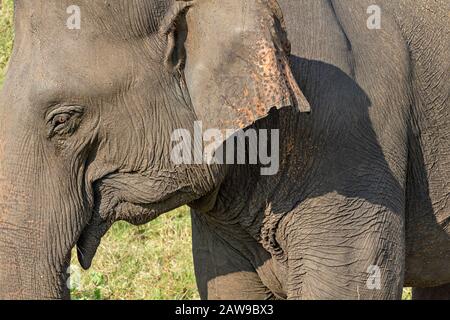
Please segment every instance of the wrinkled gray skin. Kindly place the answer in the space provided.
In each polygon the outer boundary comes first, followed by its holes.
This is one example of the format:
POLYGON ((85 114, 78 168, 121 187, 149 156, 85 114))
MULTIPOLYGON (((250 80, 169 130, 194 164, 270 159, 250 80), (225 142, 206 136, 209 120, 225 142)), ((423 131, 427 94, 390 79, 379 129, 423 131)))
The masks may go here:
POLYGON ((16 1, 16 39, 11 63, 0 101, 0 298, 68 298, 67 271, 71 248, 76 245, 82 267, 89 267, 102 235, 117 219, 142 224, 180 205, 190 204, 193 209, 193 249, 197 280, 202 298, 237 299, 287 298, 292 299, 399 299, 403 286, 415 286, 415 298, 450 298, 450 193, 449 34, 447 1, 379 0, 279 0, 292 46, 290 64, 301 90, 297 87, 285 60, 289 49, 278 8, 258 1, 199 0, 190 7, 162 0, 78 1, 83 17, 81 31, 64 29, 68 0, 16 1), (176 167, 170 160, 170 133, 177 128, 192 129, 194 120, 202 120, 207 128, 280 128, 280 171, 274 176, 261 176, 258 166, 185 165, 176 167), (378 3, 383 10, 381 31, 366 28, 367 6, 378 3), (367 286, 370 265, 380 268, 380 288, 372 291, 367 286), (269 59, 262 61, 261 42, 269 59), (259 70, 271 70, 272 77, 259 70))

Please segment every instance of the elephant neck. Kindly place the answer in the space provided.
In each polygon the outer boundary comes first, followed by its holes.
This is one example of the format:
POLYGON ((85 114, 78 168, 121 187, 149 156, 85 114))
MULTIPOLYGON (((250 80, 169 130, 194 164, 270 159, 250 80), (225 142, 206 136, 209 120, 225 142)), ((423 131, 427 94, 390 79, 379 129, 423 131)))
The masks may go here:
POLYGON ((210 210, 202 213, 213 223, 218 223, 223 226, 230 225, 229 232, 240 232, 244 231, 261 244, 269 252, 276 255, 280 255, 280 248, 277 249, 276 232, 280 222, 286 215, 294 210, 304 197, 304 185, 307 181, 310 164, 306 163, 301 142, 303 133, 299 125, 298 117, 302 114, 294 114, 290 111, 279 111, 275 117, 266 119, 266 123, 260 123, 259 126, 269 128, 279 128, 280 132, 279 159, 279 169, 274 175, 261 175, 262 165, 236 165, 228 166, 226 176, 216 196, 214 204, 210 210))

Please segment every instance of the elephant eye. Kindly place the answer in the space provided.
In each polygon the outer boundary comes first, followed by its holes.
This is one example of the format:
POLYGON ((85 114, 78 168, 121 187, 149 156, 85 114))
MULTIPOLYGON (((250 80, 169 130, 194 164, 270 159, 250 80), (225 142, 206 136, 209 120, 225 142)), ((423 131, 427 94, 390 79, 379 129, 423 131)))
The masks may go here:
POLYGON ((65 106, 55 110, 48 115, 49 129, 49 137, 52 137, 56 135, 65 136, 71 135, 75 132, 79 125, 81 121, 81 117, 83 113, 84 108, 77 106, 65 106))
POLYGON ((65 114, 59 114, 54 117, 52 122, 53 122, 54 129, 56 130, 59 126, 63 125, 69 121, 71 117, 71 115, 67 113, 63 113, 65 114))

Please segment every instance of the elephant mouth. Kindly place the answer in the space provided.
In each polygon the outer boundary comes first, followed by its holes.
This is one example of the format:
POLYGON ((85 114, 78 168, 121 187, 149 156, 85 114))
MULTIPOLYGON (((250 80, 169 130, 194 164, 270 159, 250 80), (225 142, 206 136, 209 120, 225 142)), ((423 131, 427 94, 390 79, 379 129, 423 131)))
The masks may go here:
POLYGON ((115 222, 120 221, 125 221, 134 225, 140 225, 145 224, 157 218, 164 213, 175 209, 191 201, 192 201, 192 194, 183 189, 180 189, 175 192, 166 196, 160 201, 148 203, 137 203, 127 200, 114 200, 112 205, 110 202, 108 207, 104 207, 101 202, 96 204, 95 208, 89 222, 82 231, 76 244, 78 260, 82 268, 86 270, 90 268, 93 260, 103 237, 115 222))
POLYGON ((173 171, 167 172, 153 171, 149 170, 145 173, 129 172, 120 172, 116 170, 105 175, 93 183, 93 193, 94 203, 90 219, 82 231, 76 244, 78 260, 84 269, 89 269, 99 246, 102 238, 116 221, 124 221, 136 225, 146 224, 163 214, 186 204, 192 203, 208 193, 209 185, 204 185, 202 189, 194 190, 190 179, 191 173, 184 171, 179 172, 173 171))

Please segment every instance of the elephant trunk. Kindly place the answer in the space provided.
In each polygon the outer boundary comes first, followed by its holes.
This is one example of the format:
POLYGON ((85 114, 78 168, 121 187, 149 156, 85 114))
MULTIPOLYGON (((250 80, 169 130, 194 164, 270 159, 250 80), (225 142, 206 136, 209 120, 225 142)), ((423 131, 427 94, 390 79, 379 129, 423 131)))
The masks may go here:
MULTIPOLYGON (((79 194, 83 189, 83 177, 70 172, 77 172, 68 163, 60 164, 53 162, 52 155, 44 154, 42 145, 46 142, 31 130, 27 131, 23 123, 26 119, 10 111, 16 108, 5 108, 0 104, 0 299, 69 299, 69 289, 66 284, 69 276, 67 271, 70 263, 70 253, 89 218, 87 214, 89 206, 83 194, 79 194)), ((79 165, 78 161, 73 165, 79 165)))
POLYGON ((33 183, 23 187, 23 182, 17 183, 18 175, 13 181, 10 175, 6 175, 5 171, 14 171, 5 166, 5 159, 0 155, 1 160, 0 177, 0 299, 54 299, 69 298, 69 293, 66 284, 68 275, 65 271, 70 260, 68 255, 62 259, 49 259, 49 253, 55 249, 59 240, 56 234, 48 232, 49 220, 44 208, 40 208, 32 201, 33 183))
POLYGON ((41 241, 37 230, 28 229, 28 226, 13 226, 8 222, 3 221, 0 225, 0 299, 34 299, 68 299, 70 295, 66 284, 68 280, 68 275, 65 271, 68 267, 68 263, 56 266, 47 261, 45 249, 43 248, 37 250, 30 245, 35 241, 41 241))

